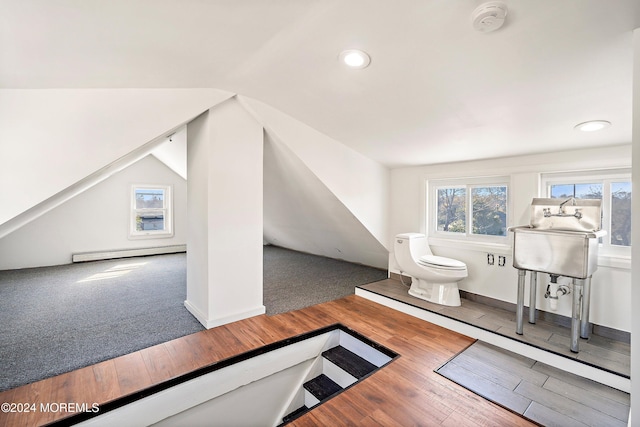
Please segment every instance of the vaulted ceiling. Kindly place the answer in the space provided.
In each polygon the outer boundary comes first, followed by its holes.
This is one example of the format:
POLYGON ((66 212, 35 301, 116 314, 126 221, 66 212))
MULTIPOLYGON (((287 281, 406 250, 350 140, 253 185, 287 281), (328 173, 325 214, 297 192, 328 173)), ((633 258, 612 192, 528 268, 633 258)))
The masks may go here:
POLYGON ((427 164, 598 146, 631 143, 632 30, 640 26, 640 2, 636 0, 502 0, 508 7, 507 23, 497 31, 482 34, 471 27, 471 14, 481 0, 348 0, 211 0, 0 0, 0 89, 91 88, 214 88, 251 97, 274 107, 388 167, 427 164), (337 61, 340 51, 355 47, 370 53, 372 64, 363 70, 348 70, 337 61), (575 124, 596 118, 610 121, 613 125, 602 132, 582 133, 572 130, 575 124))

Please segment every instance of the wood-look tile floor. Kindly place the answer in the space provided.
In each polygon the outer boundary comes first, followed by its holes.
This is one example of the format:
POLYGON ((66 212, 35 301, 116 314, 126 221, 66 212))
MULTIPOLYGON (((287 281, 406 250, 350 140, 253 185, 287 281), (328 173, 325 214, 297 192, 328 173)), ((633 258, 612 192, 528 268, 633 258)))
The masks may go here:
MULTIPOLYGON (((353 295, 338 300, 274 316, 261 315, 190 335, 84 368, 0 393, 0 403, 25 403, 30 404, 72 402, 76 403, 95 402, 100 405, 146 389, 154 385, 244 352, 325 326, 340 323, 400 354, 399 358, 361 382, 294 421, 291 425, 300 426, 354 425, 381 426, 415 425, 428 426, 529 426, 534 424, 518 415, 483 398, 433 371, 473 343, 473 339, 421 320, 357 296, 353 295)), ((57 412, 36 412, 10 413, 0 412, 0 427, 37 426, 64 419, 72 414, 57 412)))
POLYGON ((545 426, 583 426, 595 425, 599 426, 622 427, 626 426, 629 418, 630 400, 629 394, 561 370, 554 367, 481 341, 477 341, 438 370, 444 376, 490 400, 545 426))
POLYGON ((570 352, 570 328, 560 326, 539 320, 534 324, 529 324, 525 318, 523 335, 516 334, 516 316, 514 312, 489 306, 463 298, 461 307, 449 307, 431 303, 408 295, 408 287, 397 280, 389 279, 360 286, 359 288, 400 301, 404 303, 430 311, 537 347, 608 371, 629 378, 630 374, 630 344, 592 334, 588 340, 579 339, 580 350, 578 354, 570 352))

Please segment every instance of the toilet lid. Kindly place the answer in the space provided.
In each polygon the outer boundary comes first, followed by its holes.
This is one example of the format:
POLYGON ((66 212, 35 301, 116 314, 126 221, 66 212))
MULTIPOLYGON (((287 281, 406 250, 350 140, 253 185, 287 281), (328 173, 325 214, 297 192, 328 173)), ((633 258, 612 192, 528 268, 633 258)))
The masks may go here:
POLYGON ((419 258, 419 263, 426 266, 430 266, 438 268, 449 269, 457 270, 466 269, 466 264, 458 260, 453 259, 439 256, 431 255, 427 255, 419 258))

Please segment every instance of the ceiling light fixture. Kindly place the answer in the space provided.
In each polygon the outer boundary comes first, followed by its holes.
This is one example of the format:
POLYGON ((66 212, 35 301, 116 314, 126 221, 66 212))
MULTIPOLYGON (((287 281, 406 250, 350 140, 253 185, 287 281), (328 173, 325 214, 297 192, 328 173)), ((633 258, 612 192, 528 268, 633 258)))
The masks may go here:
POLYGON ((339 58, 340 62, 353 69, 361 69, 365 68, 369 65, 371 60, 369 55, 365 52, 360 50, 353 49, 349 49, 344 51, 340 53, 339 58))
POLYGON ((575 126, 573 129, 585 132, 590 132, 600 130, 605 128, 611 125, 611 123, 607 121, 603 120, 592 120, 594 121, 589 121, 581 123, 575 126))

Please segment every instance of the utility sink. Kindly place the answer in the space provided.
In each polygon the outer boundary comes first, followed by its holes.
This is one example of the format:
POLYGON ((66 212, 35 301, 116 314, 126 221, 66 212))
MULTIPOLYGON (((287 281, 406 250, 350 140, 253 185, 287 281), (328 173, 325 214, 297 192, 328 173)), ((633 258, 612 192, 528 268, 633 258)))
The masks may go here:
POLYGON ((529 323, 536 324, 537 272, 549 273, 554 283, 558 276, 572 277, 572 309, 570 350, 575 353, 579 352, 578 336, 589 339, 589 313, 591 277, 597 269, 598 247, 600 238, 606 235, 606 231, 600 230, 601 212, 601 201, 597 199, 577 199, 570 197, 565 200, 552 198, 534 198, 531 205, 531 219, 529 225, 512 227, 508 230, 514 233, 513 250, 513 265, 518 271, 518 284, 516 314, 516 333, 523 336, 524 293, 526 272, 531 273, 529 323))
POLYGON ((527 226, 510 227, 509 231, 514 232, 513 265, 516 269, 542 272, 562 276, 583 279, 590 277, 597 268, 597 260, 599 239, 607 234, 605 230, 591 231, 575 231, 544 229, 527 226))

